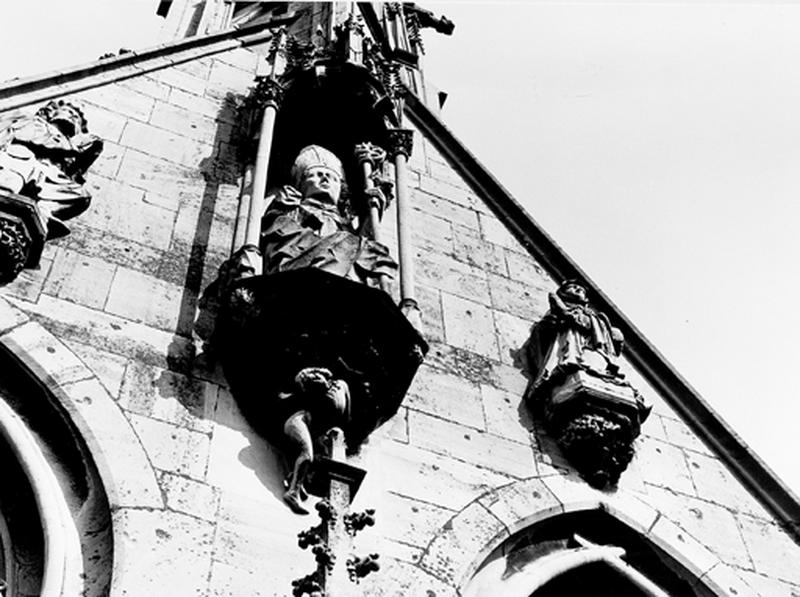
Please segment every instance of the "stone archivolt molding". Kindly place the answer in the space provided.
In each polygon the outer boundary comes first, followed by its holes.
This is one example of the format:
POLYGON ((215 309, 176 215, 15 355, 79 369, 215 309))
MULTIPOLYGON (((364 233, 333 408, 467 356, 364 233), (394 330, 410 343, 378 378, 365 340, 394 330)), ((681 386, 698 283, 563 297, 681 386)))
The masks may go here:
MULTIPOLYGON (((132 509, 157 512, 166 508, 154 471, 139 440, 126 417, 92 371, 56 337, 0 296, 0 345, 12 353, 65 409, 86 445, 97 468, 115 522, 112 526, 114 550, 114 571, 111 581, 111 595, 141 585, 141 578, 126 572, 137 567, 129 563, 146 556, 157 546, 157 537, 153 537, 153 545, 144 545, 127 537, 124 516, 119 516, 132 509)), ((77 585, 82 564, 74 524, 53 474, 24 424, 0 401, 0 430, 20 451, 19 460, 32 476, 34 491, 41 503, 43 526, 49 537, 46 558, 45 583, 42 595, 57 597, 69 597, 78 594, 77 585)))
MULTIPOLYGON (((442 526, 428 545, 418 563, 420 569, 452 588, 453 593, 470 597, 485 597, 475 587, 480 584, 483 571, 479 569, 489 555, 511 536, 537 523, 567 513, 596 510, 604 511, 634 530, 663 551, 696 577, 696 584, 711 594, 721 596, 758 597, 758 593, 748 585, 728 566, 684 529, 629 490, 621 489, 611 492, 602 492, 587 486, 583 481, 572 475, 555 475, 546 477, 521 480, 485 493, 472 502, 442 526)), ((577 559, 570 561, 564 556, 563 560, 551 569, 552 576, 533 579, 541 586, 559 574, 587 562, 577 559)), ((510 597, 527 597, 531 592, 501 593, 510 597)), ((505 589, 505 585, 494 585, 495 589, 505 589)))

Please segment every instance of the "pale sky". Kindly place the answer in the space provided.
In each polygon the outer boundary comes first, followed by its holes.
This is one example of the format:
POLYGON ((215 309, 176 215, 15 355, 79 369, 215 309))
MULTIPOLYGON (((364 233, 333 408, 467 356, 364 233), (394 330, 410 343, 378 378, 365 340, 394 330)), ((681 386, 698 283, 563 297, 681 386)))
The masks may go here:
MULTIPOLYGON (((443 115, 448 125, 705 398, 791 487, 800 494, 800 469, 794 462, 800 439, 793 426, 800 409, 794 375, 800 371, 800 271, 797 264, 800 253, 800 167, 800 5, 769 3, 590 2, 576 3, 422 3, 457 23, 452 38, 426 32, 426 71, 436 85, 450 93, 443 115)), ((160 20, 154 16, 157 0, 28 0, 3 6, 4 23, 11 23, 0 42, 0 80, 91 61, 106 51, 153 46, 160 20)))

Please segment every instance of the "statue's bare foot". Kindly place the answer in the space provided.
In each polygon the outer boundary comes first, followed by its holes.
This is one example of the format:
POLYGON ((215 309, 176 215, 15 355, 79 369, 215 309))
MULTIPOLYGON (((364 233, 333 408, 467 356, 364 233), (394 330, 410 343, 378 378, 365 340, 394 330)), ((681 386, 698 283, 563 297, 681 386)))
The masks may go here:
POLYGON ((309 510, 305 508, 296 492, 294 491, 288 491, 284 493, 284 500, 293 512, 297 514, 305 515, 309 514, 309 510))

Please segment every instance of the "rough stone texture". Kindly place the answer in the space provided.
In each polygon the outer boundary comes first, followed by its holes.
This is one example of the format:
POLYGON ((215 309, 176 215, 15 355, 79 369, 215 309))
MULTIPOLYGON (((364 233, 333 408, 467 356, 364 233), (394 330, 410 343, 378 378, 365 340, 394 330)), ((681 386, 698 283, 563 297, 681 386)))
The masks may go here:
MULTIPOLYGON (((117 594, 126 595, 281 596, 289 594, 291 582, 313 570, 313 556, 298 549, 296 533, 311 526, 311 518, 292 515, 282 501, 285 467, 280 451, 257 435, 240 413, 205 342, 210 338, 202 295, 230 250, 241 182, 235 112, 256 72, 257 54, 241 48, 78 93, 92 129, 107 139, 106 150, 87 178, 95 198, 89 211, 73 222, 71 235, 47 247, 39 269, 27 271, 0 292, 0 341, 35 364, 34 371, 62 389, 59 396, 95 455, 115 511, 118 548, 117 594)), ((598 492, 579 479, 521 400, 528 382, 523 347, 532 323, 548 309, 547 295, 557 284, 428 142, 416 133, 409 175, 417 292, 430 351, 398 414, 377 432, 354 459, 370 471, 353 507, 377 509, 378 522, 358 539, 381 554, 382 569, 354 588, 353 596, 454 596, 482 561, 508 534, 563 511, 602 509, 649 538, 718 590, 739 595, 800 596, 799 549, 655 391, 625 363, 626 374, 655 407, 637 442, 637 455, 615 491, 598 492)), ((389 211, 385 238, 397 239, 389 211)))

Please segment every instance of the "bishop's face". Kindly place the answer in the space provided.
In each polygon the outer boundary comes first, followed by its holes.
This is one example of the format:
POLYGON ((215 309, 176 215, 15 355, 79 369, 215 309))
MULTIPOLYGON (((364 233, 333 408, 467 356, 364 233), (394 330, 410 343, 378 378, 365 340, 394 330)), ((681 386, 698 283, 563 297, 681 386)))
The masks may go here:
POLYGON ((578 284, 574 283, 570 283, 565 285, 561 291, 564 297, 575 302, 581 303, 585 303, 587 300, 586 292, 585 288, 578 284))
POLYGON ((333 171, 325 167, 317 166, 312 166, 305 171, 300 182, 300 191, 303 197, 313 197, 335 205, 339 200, 341 192, 341 178, 333 171))

